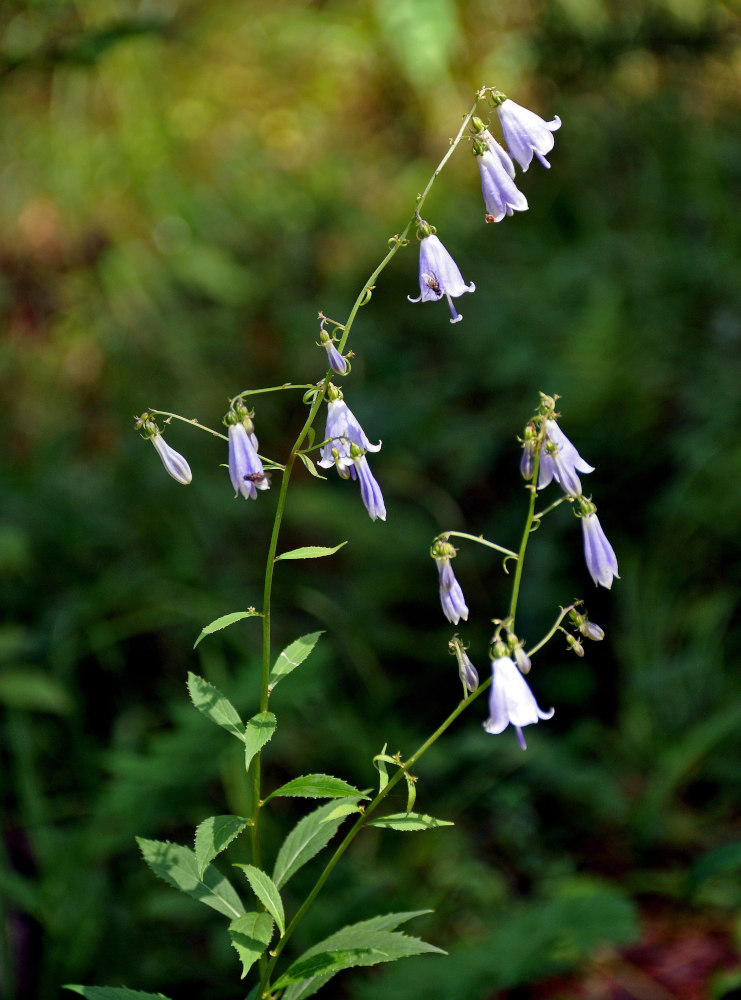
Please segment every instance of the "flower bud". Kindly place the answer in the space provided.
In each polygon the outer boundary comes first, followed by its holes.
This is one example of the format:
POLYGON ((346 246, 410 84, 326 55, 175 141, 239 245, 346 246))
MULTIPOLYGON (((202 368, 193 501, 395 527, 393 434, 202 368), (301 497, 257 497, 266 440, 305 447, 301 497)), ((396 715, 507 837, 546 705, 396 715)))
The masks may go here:
POLYGON ((188 463, 184 457, 167 444, 160 432, 156 431, 149 439, 153 444, 161 459, 165 469, 172 478, 184 485, 190 484, 192 480, 192 474, 188 463))
POLYGON ((458 667, 459 676, 466 692, 471 693, 477 689, 479 685, 479 676, 477 671, 470 660, 457 634, 449 641, 449 647, 452 654, 456 656, 458 667))
POLYGON ((579 629, 582 635, 594 641, 599 641, 603 639, 605 634, 603 629, 598 625, 590 621, 586 621, 579 629))
POLYGON ((531 668, 531 661, 524 649, 522 644, 518 644, 515 648, 513 654, 515 662, 522 673, 527 674, 531 668))
POLYGON ((580 641, 570 634, 566 634, 566 639, 567 643, 572 651, 579 657, 584 657, 584 650, 580 641))

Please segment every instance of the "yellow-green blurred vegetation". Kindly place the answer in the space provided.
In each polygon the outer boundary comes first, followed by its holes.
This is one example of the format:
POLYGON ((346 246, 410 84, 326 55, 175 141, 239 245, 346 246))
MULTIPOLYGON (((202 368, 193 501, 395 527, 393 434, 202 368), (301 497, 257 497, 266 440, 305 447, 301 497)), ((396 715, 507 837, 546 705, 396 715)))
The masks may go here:
MULTIPOLYGON (((239 754, 186 703, 186 670, 201 672, 248 712, 255 711, 259 628, 249 620, 191 647, 207 620, 258 602, 276 489, 252 502, 232 499, 220 443, 180 423, 166 433, 195 470, 191 487, 177 486, 133 429, 133 415, 155 406, 219 426, 229 398, 243 388, 320 379, 317 311, 341 320, 447 146, 480 85, 498 86, 517 102, 563 122, 547 172, 536 163, 519 181, 531 210, 486 227, 477 171, 465 143, 438 180, 424 210, 476 292, 460 301, 464 322, 452 328, 444 305, 410 305, 418 283, 415 245, 397 254, 353 328, 346 398, 373 440, 384 439, 373 467, 387 497, 388 523, 370 523, 352 484, 298 474, 289 494, 284 547, 352 540, 337 556, 276 574, 276 647, 318 627, 327 630, 315 654, 274 697, 279 729, 266 757, 268 788, 298 773, 329 771, 367 788, 382 744, 408 755, 460 697, 428 548, 434 534, 453 527, 516 545, 525 507, 516 439, 542 391, 562 395, 563 427, 596 470, 588 479, 623 574, 612 593, 595 592, 582 564, 580 531, 564 504, 533 538, 519 626, 531 644, 549 627, 558 607, 581 595, 608 637, 578 661, 557 641, 536 659, 531 680, 541 706, 556 706, 554 719, 530 731, 525 755, 511 733, 491 738, 482 731, 483 703, 463 717, 419 765, 418 806, 457 825, 421 835, 370 831, 359 840, 294 941, 298 950, 344 923, 391 910, 435 909, 409 929, 451 952, 337 977, 325 995, 363 1000, 738 996, 741 874, 739 608, 741 577, 741 56, 738 3, 709 0, 3 0, 0 6, 0 345, 4 442, 0 489, 0 774, 4 819, 0 856, 0 993, 9 1000, 50 1000, 65 982, 99 983, 223 1000, 246 995, 220 917, 156 881, 137 856, 134 834, 188 843, 204 816, 247 810, 239 754), (685 962, 678 985, 656 968, 687 940, 701 941, 707 961, 685 962)), ((504 615, 507 587, 497 561, 467 547, 455 564, 472 612, 463 634, 483 675, 490 618, 504 615)), ((256 420, 262 451, 281 461, 304 416, 299 392, 260 398, 256 420)), ((265 833, 266 854, 301 813, 300 804, 280 801, 265 833)), ((293 910, 312 881, 309 865, 285 894, 293 910)), ((240 843, 228 860, 247 861, 240 843)))

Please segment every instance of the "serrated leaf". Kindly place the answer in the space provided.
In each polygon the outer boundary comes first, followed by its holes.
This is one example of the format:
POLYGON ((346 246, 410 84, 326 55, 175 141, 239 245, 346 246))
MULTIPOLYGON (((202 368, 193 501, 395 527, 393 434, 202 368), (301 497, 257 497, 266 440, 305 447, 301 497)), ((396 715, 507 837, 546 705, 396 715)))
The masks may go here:
POLYGON ((77 993, 90 1000, 169 1000, 162 993, 152 993, 132 990, 124 987, 113 987, 87 986, 76 984, 66 984, 63 988, 77 993))
POLYGON ((205 870, 209 863, 220 853, 245 829, 248 821, 242 817, 231 815, 222 815, 207 818, 197 827, 195 837, 195 854, 197 862, 199 877, 202 877, 205 870))
POLYGON ((299 452, 299 456, 305 466, 311 475, 317 478, 324 480, 327 478, 319 473, 314 462, 309 456, 299 452))
POLYGON ((337 818, 344 817, 352 813, 361 812, 356 800, 348 802, 347 800, 341 802, 335 806, 327 816, 323 822, 327 822, 337 818))
POLYGON ((289 674, 305 660, 312 651, 323 631, 304 635, 287 646, 279 655, 269 675, 269 692, 273 690, 280 680, 289 674))
POLYGON ((437 819, 429 815, 409 812, 393 814, 383 817, 369 820, 367 825, 403 831, 418 831, 432 829, 439 827, 454 825, 453 822, 437 819))
POLYGON ((240 739, 244 741, 245 729, 240 716, 232 704, 218 689, 202 678, 189 672, 187 684, 191 699, 196 708, 212 721, 240 739))
POLYGON ((341 779, 328 775, 318 774, 301 776, 288 782, 274 791, 264 800, 265 802, 274 797, 341 798, 362 795, 358 789, 341 779))
POLYGON ((329 841, 337 830, 345 816, 336 816, 330 819, 330 814, 336 809, 335 802, 330 802, 319 807, 298 822, 285 839, 278 853, 275 864, 272 877, 277 887, 281 888, 293 874, 318 853, 329 841))
POLYGON ((207 636, 223 629, 236 622, 249 617, 262 617, 261 613, 252 608, 245 611, 229 613, 214 620, 203 628, 192 648, 196 648, 203 638, 207 636))
POLYGON ((202 876, 199 873, 197 860, 194 852, 183 846, 166 842, 136 838, 145 861, 156 875, 179 890, 231 918, 239 917, 245 913, 244 907, 230 882, 212 865, 207 866, 202 876))
POLYGON ((315 546, 304 546, 281 554, 275 557, 275 561, 320 558, 332 555, 341 549, 348 542, 345 541, 333 547, 315 546))
POLYGON ((273 919, 267 912, 249 912, 230 923, 229 930, 232 945, 238 953, 243 969, 241 978, 245 977, 252 966, 269 945, 273 930, 273 919))
MULTIPOLYGON (((378 916, 343 929, 328 939, 325 944, 337 940, 338 935, 342 935, 346 932, 353 932, 357 930, 363 933, 380 930, 392 931, 402 924, 416 917, 432 912, 431 910, 421 910, 387 914, 378 916)), ((313 995, 332 977, 333 973, 311 976, 289 985, 283 995, 282 1000, 304 1000, 313 995)))
MULTIPOLYGON (((391 914, 384 918, 376 918, 346 927, 311 948, 298 959, 274 985, 276 988, 316 977, 322 977, 323 981, 345 968, 372 965, 426 953, 443 953, 441 949, 400 932, 388 930, 388 926, 394 926, 394 918, 398 918, 397 925, 410 917, 404 914, 391 914)), ((310 992, 296 991, 302 997, 310 996, 310 992)))
POLYGON ((245 864, 234 865, 243 870, 256 896, 272 916, 282 937, 285 931, 285 918, 283 904, 277 888, 271 878, 264 872, 253 865, 245 864))
POLYGON ((248 769, 253 758, 271 738, 276 729, 277 723, 275 716, 271 711, 257 714, 248 720, 245 730, 244 740, 245 744, 245 768, 248 769))
POLYGON ((344 969, 359 966, 377 964, 387 959, 384 953, 368 947, 352 949, 321 952, 307 958, 303 958, 294 964, 273 985, 275 989, 280 989, 292 983, 301 981, 316 976, 331 976, 344 969))

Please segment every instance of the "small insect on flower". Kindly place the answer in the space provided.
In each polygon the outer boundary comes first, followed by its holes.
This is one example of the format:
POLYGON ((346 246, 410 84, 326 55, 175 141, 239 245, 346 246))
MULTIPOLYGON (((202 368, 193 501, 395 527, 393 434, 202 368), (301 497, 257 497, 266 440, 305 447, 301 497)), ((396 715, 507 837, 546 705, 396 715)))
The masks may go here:
POLYGON ((257 485, 265 482, 271 480, 271 473, 267 472, 261 472, 257 471, 257 472, 248 473, 243 476, 244 481, 253 483, 257 485))
POLYGON ((436 295, 441 296, 442 293, 439 282, 435 276, 431 274, 423 274, 422 277, 425 283, 436 295))

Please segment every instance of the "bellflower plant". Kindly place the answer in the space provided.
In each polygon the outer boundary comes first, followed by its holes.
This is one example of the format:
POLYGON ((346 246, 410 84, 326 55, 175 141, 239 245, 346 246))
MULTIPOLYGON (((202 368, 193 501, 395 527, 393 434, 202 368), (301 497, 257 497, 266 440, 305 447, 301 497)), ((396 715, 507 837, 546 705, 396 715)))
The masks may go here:
MULTIPOLYGON (((524 750, 523 727, 551 718, 555 710, 542 711, 523 676, 537 662, 536 655, 556 636, 565 637, 567 648, 580 657, 584 652, 579 636, 601 640, 603 631, 590 622, 580 600, 562 608, 541 639, 529 644, 515 631, 528 546, 545 519, 563 502, 572 503, 582 521, 587 567, 595 582, 609 588, 617 573, 617 560, 596 518, 596 507, 582 495, 578 473, 593 472, 559 428, 555 396, 540 394, 540 403, 524 429, 520 464, 527 500, 522 532, 513 549, 474 533, 447 528, 434 538, 430 551, 438 570, 438 595, 446 619, 455 626, 468 620, 469 610, 450 562, 458 553, 450 538, 478 545, 502 561, 508 596, 498 583, 488 584, 481 597, 500 611, 488 649, 492 674, 481 682, 460 635, 447 640, 456 659, 463 695, 429 737, 408 755, 386 753, 386 743, 367 765, 378 778, 377 792, 359 790, 370 783, 327 774, 303 774, 279 785, 280 766, 265 770, 262 757, 277 725, 271 699, 274 690, 308 659, 322 634, 319 630, 296 638, 274 657, 273 590, 293 561, 331 557, 346 543, 310 545, 283 551, 281 535, 290 481, 304 470, 320 489, 332 489, 318 470, 335 467, 341 479, 357 479, 365 508, 372 520, 386 520, 385 501, 367 460, 382 444, 372 444, 331 378, 336 374, 351 378, 347 343, 360 309, 368 305, 381 273, 416 231, 420 241, 418 302, 447 298, 454 323, 461 319, 451 300, 475 288, 465 284, 456 265, 420 212, 434 182, 465 137, 472 141, 479 165, 488 217, 495 221, 529 206, 514 182, 513 156, 525 170, 534 152, 541 160, 552 147, 557 120, 545 122, 488 86, 478 92, 459 130, 419 196, 405 227, 388 241, 388 251, 362 285, 344 323, 320 315, 320 346, 325 347, 327 369, 308 380, 243 390, 234 396, 225 419, 227 434, 165 410, 146 410, 135 425, 154 444, 169 474, 183 484, 191 479, 189 464, 163 441, 154 416, 180 420, 227 443, 229 476, 236 494, 252 498, 269 488, 268 472, 278 474, 281 486, 264 500, 276 509, 266 551, 262 594, 249 595, 249 610, 227 613, 204 627, 198 641, 246 619, 261 624, 252 659, 261 663, 252 717, 245 720, 227 696, 202 677, 190 673, 187 687, 195 709, 239 742, 246 768, 246 786, 236 794, 246 814, 205 817, 195 831, 194 848, 162 841, 139 840, 143 857, 155 873, 198 903, 205 902, 227 918, 225 931, 246 976, 253 976, 249 1000, 298 1000, 312 995, 342 969, 440 950, 397 930, 413 913, 394 913, 339 929, 285 963, 284 950, 294 946, 294 933, 349 847, 366 829, 416 831, 449 825, 447 821, 414 810, 418 763, 430 746, 489 689, 489 710, 483 728, 496 735, 512 725, 524 750), (261 393, 301 392, 306 411, 284 462, 260 456, 250 406, 261 393), (277 796, 329 800, 305 813, 276 848, 271 871, 263 864, 264 812, 277 796), (283 887, 298 869, 314 862, 344 822, 348 824, 301 903, 283 887), (508 154, 474 115, 482 101, 499 110, 508 154), (239 874, 233 882, 220 868, 222 854, 243 837, 239 874), (542 492, 555 480, 564 494, 543 510, 535 510, 542 492), (407 789, 405 812, 387 811, 396 786, 407 789), (328 409, 324 437, 319 440, 316 425, 324 402, 328 409)), ((117 987, 115 1000, 136 1000, 143 995, 117 987)), ((278 838, 284 813, 277 813, 268 829, 278 838)), ((101 990, 74 986, 90 1000, 99 1000, 101 990)), ((429 697, 447 699, 446 688, 431 686, 429 697)))
POLYGON ((457 297, 467 292, 475 292, 475 284, 466 285, 458 268, 453 259, 435 234, 435 229, 421 221, 418 232, 420 243, 419 272, 420 295, 416 298, 408 297, 409 302, 439 301, 443 296, 447 299, 451 314, 451 323, 456 323, 463 319, 462 314, 458 314, 452 301, 452 297, 457 297))

